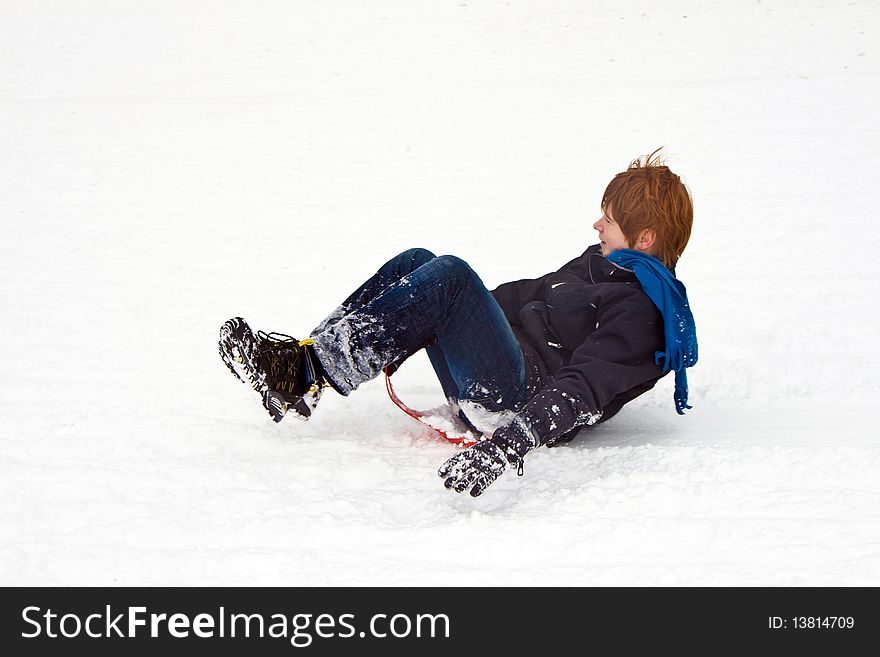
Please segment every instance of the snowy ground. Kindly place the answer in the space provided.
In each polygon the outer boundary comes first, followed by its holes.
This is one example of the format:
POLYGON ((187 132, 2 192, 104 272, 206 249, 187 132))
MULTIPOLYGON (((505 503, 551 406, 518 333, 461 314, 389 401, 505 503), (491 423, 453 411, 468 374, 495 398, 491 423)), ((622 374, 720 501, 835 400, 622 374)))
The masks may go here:
MULTIPOLYGON (((874 254, 880 173, 879 4, 868 2, 591 2, 561 1, 194 2, 1 1, 0 6, 0 330, 6 367, 0 386, 0 584, 271 585, 389 584, 718 585, 880 585, 880 450, 877 428, 880 266, 874 254), (700 364, 690 372, 692 411, 682 418, 673 411, 671 378, 572 445, 531 455, 522 478, 508 474, 478 500, 445 491, 435 469, 455 451, 392 406, 378 380, 346 399, 327 394, 312 422, 274 424, 216 357, 217 330, 224 319, 240 313, 256 327, 303 335, 389 256, 414 245, 468 259, 489 286, 554 270, 595 241, 591 228, 605 184, 633 158, 661 146, 696 198, 695 233, 677 272, 688 288, 700 335, 700 364)), ((395 387, 414 406, 430 407, 440 398, 426 359, 420 355, 400 370, 395 387)))

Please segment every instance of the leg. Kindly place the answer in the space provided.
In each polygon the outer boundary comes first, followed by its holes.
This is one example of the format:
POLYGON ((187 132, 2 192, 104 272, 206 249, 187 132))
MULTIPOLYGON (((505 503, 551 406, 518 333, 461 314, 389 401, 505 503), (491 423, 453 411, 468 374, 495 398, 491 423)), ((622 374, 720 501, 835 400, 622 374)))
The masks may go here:
POLYGON ((386 287, 375 297, 332 322, 324 322, 312 335, 315 351, 327 374, 341 393, 347 395, 362 383, 375 377, 389 364, 402 361, 428 344, 430 357, 447 396, 478 403, 490 410, 510 409, 523 401, 525 372, 522 351, 500 307, 467 263, 453 256, 441 256, 429 260, 386 287))
POLYGON ((312 331, 312 335, 319 334, 328 327, 334 324, 346 315, 357 310, 378 296, 386 289, 422 265, 437 257, 428 250, 420 248, 414 248, 403 252, 388 261, 370 278, 366 281, 312 331))
POLYGON ((220 356, 235 376, 255 388, 274 421, 279 422, 290 408, 306 420, 328 382, 344 396, 391 364, 399 363, 425 346, 447 398, 457 401, 470 400, 491 411, 516 408, 526 397, 523 353, 498 303, 466 263, 452 256, 436 257, 425 249, 412 249, 391 260, 353 294, 313 332, 310 342, 279 334, 254 333, 242 318, 233 318, 220 327, 220 356))
POLYGON ((428 356, 432 366, 441 384, 445 396, 447 400, 457 400, 460 396, 460 391, 452 375, 442 349, 435 343, 426 347, 425 350, 428 356))

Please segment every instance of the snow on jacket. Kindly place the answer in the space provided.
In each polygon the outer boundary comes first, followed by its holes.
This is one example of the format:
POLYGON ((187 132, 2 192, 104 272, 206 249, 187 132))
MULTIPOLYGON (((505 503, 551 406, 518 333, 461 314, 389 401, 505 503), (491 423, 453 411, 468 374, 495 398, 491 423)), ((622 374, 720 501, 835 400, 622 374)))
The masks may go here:
POLYGON ((663 321, 659 311, 642 289, 633 273, 612 263, 602 255, 598 243, 555 272, 540 277, 503 284, 491 292, 505 313, 524 352, 530 398, 517 416, 543 444, 570 441, 580 428, 606 420, 618 412, 623 405, 652 388, 665 373, 654 361, 654 353, 664 349, 663 321))

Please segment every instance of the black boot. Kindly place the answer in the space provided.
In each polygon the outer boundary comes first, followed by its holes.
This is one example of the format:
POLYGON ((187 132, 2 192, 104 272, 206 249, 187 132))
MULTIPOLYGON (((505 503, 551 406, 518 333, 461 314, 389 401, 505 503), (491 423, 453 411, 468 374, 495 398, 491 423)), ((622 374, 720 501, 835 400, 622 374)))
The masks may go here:
POLYGON ((307 420, 316 406, 327 383, 319 363, 313 352, 310 339, 301 341, 284 334, 259 332, 255 335, 246 322, 239 316, 226 321, 220 329, 219 351, 221 358, 236 378, 251 385, 260 396, 264 407, 275 422, 280 422, 287 411, 291 411, 300 419, 307 420))

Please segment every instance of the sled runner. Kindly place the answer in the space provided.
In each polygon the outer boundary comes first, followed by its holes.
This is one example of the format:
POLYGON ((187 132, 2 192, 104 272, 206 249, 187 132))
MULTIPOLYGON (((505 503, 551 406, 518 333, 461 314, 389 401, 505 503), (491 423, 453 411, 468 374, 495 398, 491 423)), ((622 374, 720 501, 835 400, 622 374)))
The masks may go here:
POLYGON ((434 416, 422 411, 413 409, 404 403, 395 392, 388 372, 386 369, 385 376, 386 389, 391 400, 402 410, 408 415, 416 420, 432 429, 445 439, 455 444, 461 445, 463 447, 469 447, 477 443, 478 439, 473 437, 460 435, 460 432, 438 426, 439 422, 434 420, 434 416))

